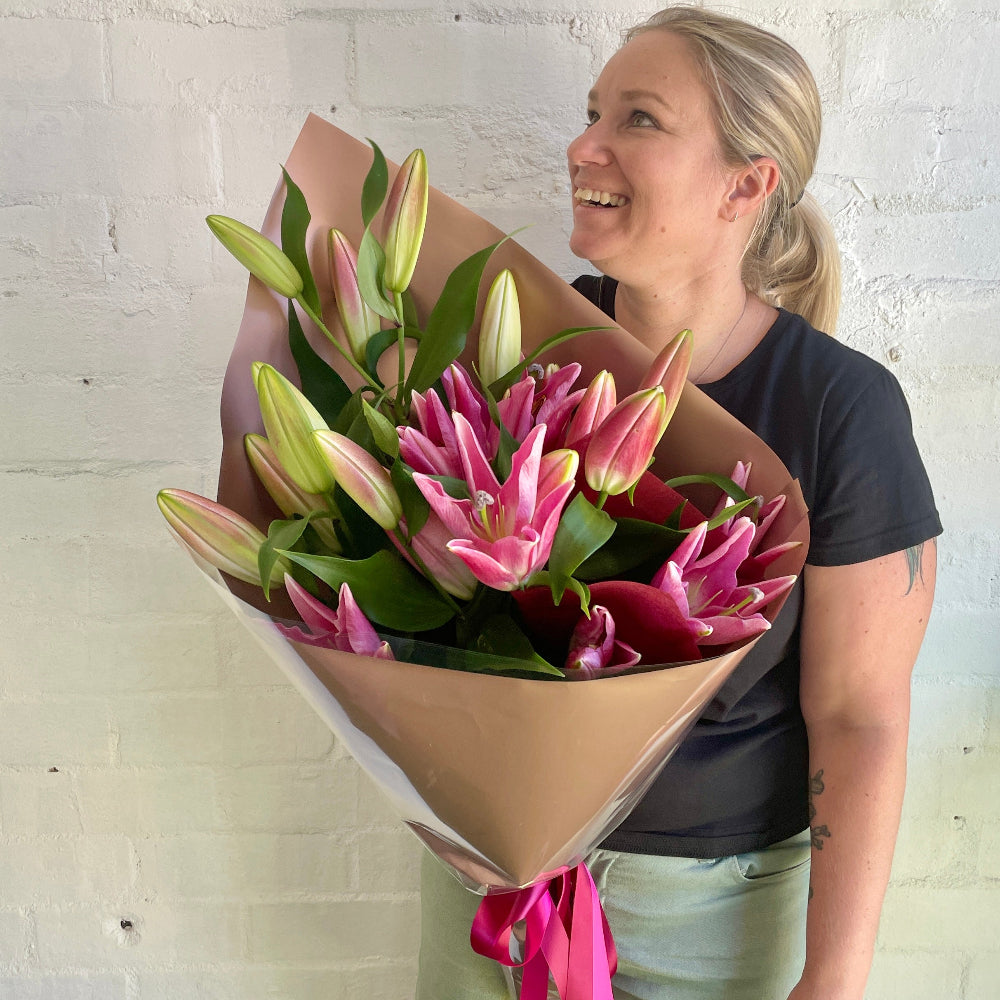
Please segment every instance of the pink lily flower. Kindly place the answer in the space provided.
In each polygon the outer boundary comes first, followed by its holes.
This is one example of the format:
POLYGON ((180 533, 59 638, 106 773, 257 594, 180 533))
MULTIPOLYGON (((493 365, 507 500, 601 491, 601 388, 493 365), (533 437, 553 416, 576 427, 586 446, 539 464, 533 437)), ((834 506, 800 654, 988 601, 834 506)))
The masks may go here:
POLYGON ((341 584, 337 609, 333 611, 310 594, 287 573, 284 579, 286 589, 309 632, 297 626, 288 626, 276 623, 277 628, 288 639, 310 645, 389 660, 395 659, 388 641, 381 640, 355 600, 347 583, 341 584))
POLYGON ((457 446, 451 415, 435 391, 430 389, 425 395, 414 391, 411 398, 411 416, 419 426, 397 426, 401 458, 415 471, 430 475, 443 475, 458 478, 462 476, 461 458, 457 446))
MULTIPOLYGON (((499 430, 493 422, 485 396, 476 389, 469 375, 459 363, 454 363, 442 374, 441 379, 451 412, 461 413, 469 422, 485 446, 484 451, 491 459, 495 456, 499 443, 499 430)), ((501 418, 504 411, 501 407, 501 418)))
POLYGON ((747 558, 757 529, 749 517, 737 517, 728 535, 716 546, 705 551, 708 522, 702 522, 691 531, 653 578, 652 585, 670 596, 687 619, 690 633, 699 644, 725 644, 752 637, 769 629, 770 625, 760 612, 761 608, 788 590, 795 582, 794 575, 762 581, 751 587, 738 583, 738 569, 747 558))
POLYGON ((570 649, 565 665, 568 678, 577 679, 591 678, 616 668, 615 672, 634 665, 640 661, 640 654, 626 643, 616 639, 615 622, 607 608, 601 605, 592 605, 590 618, 582 617, 573 632, 570 642, 570 649))
POLYGON ((614 408, 617 402, 615 381, 611 373, 604 370, 595 377, 585 391, 567 426, 564 443, 566 447, 572 447, 578 442, 589 436, 604 420, 614 408))
POLYGON ((468 421, 458 412, 452 416, 463 464, 463 476, 473 499, 452 499, 439 482, 417 472, 413 480, 453 537, 446 548, 461 558, 478 580, 495 590, 510 591, 521 586, 547 562, 563 506, 573 488, 579 458, 551 453, 542 460, 545 425, 535 426, 512 458, 511 474, 501 486, 468 421), (551 474, 562 463, 561 474, 551 474), (538 489, 541 477, 545 488, 538 489))

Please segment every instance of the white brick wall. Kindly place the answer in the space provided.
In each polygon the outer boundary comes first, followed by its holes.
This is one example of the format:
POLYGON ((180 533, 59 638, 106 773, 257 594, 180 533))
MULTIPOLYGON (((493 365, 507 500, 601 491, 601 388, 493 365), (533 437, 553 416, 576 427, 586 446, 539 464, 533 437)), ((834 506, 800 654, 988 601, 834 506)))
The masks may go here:
MULTIPOLYGON (((633 0, 541 0, 464 5, 425 0, 305 3, 300 0, 3 0, 0 4, 0 490, 7 527, 0 544, 0 579, 10 612, 0 620, 0 997, 12 1000, 320 1000, 411 996, 417 928, 416 849, 351 761, 211 595, 167 537, 152 499, 162 484, 212 492, 218 451, 217 394, 242 305, 243 273, 210 239, 201 219, 211 210, 258 221, 304 115, 312 110, 402 156, 418 142, 427 148, 434 182, 508 229, 534 221, 523 242, 569 278, 582 268, 566 251, 564 148, 581 123, 585 91, 624 27, 653 9, 633 0)), ((948 532, 941 543, 939 601, 916 674, 909 797, 868 1000, 993 1000, 1000 986, 1000 652, 1000 535, 994 525, 1000 483, 997 192, 1000 139, 1000 19, 984 0, 803 0, 798 4, 737 0, 730 4, 796 42, 813 65, 826 103, 827 127, 816 190, 835 216, 845 258, 844 339, 890 365, 906 387, 948 532)))

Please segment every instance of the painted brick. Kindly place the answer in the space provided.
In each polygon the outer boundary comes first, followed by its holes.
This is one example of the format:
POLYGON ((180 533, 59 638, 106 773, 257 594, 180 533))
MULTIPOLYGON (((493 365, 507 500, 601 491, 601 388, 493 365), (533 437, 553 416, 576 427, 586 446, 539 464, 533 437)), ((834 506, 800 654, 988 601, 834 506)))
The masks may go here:
MULTIPOLYGON (((994 537, 968 529, 960 534, 953 529, 947 536, 943 536, 938 545, 938 578, 936 590, 936 601, 941 609, 958 608, 963 609, 990 608, 1000 576, 1000 547, 994 537)), ((947 481, 936 476, 933 481, 939 485, 938 502, 941 509, 946 512, 955 486, 954 480, 947 481)), ((948 520, 950 528, 961 515, 952 512, 948 520)), ((968 516, 968 511, 962 511, 963 515, 968 516)))
POLYGON ((986 610, 969 611, 956 608, 935 608, 925 638, 916 669, 917 675, 923 677, 939 676, 970 677, 976 675, 987 675, 995 681, 1000 675, 1000 651, 996 643, 997 626, 995 614, 986 610))
POLYGON ((8 596, 7 606, 15 610, 23 610, 43 607, 56 608, 64 615, 85 614, 89 608, 88 595, 79 582, 89 571, 90 565, 87 547, 81 544, 60 539, 56 541, 25 540, 3 545, 0 557, 0 583, 8 596))
POLYGON ((252 695, 230 694, 220 697, 154 699, 142 700, 135 698, 122 702, 113 711, 120 742, 121 760, 128 764, 258 763, 318 759, 328 754, 333 738, 300 697, 292 691, 280 691, 272 694, 252 695))
POLYGON ((0 834, 19 837, 40 836, 46 837, 72 835, 82 833, 81 817, 70 774, 64 771, 50 771, 46 768, 36 768, 30 771, 0 774, 0 834))
POLYGON ((83 770, 73 776, 78 796, 81 823, 87 834, 121 833, 129 836, 177 833, 202 829, 219 829, 225 825, 225 814, 221 805, 218 787, 222 779, 217 772, 205 767, 189 767, 174 765, 169 770, 110 768, 83 770))
POLYGON ((910 736, 911 746, 917 753, 959 748, 980 743, 986 730, 986 706, 984 702, 984 689, 977 687, 949 686, 921 682, 913 684, 910 736))
POLYGON ((110 753, 108 720, 104 708, 99 703, 74 701, 70 702, 20 702, 8 700, 0 703, 0 761, 13 766, 56 766, 60 768, 74 764, 99 764, 108 762, 110 753))
POLYGON ((223 676, 227 687, 239 688, 244 687, 248 688, 264 686, 270 688, 280 687, 291 688, 278 664, 263 650, 258 642, 234 615, 228 613, 218 624, 218 633, 223 659, 223 676))
POLYGON ((102 100, 104 96, 102 66, 102 34, 100 25, 83 21, 31 18, 0 18, 0 99, 22 98, 30 96, 33 103, 40 104, 102 100), (43 51, 45 58, 38 58, 43 51))
POLYGON ((971 957, 964 1000, 994 1000, 1000 980, 1000 955, 994 954, 976 954, 971 957))
POLYGON ((358 836, 356 848, 358 856, 359 886, 362 892, 377 892, 385 890, 419 892, 420 882, 420 860, 423 847, 409 831, 397 824, 395 828, 388 830, 365 831, 358 836))
POLYGON ((416 33, 409 27, 357 26, 357 87, 360 100, 365 106, 415 108, 429 105, 492 106, 497 100, 496 79, 503 80, 503 104, 508 108, 534 109, 543 93, 547 104, 579 106, 591 83, 584 56, 565 26, 485 25, 464 21, 441 25, 430 25, 416 33), (393 53, 393 72, 386 73, 386 52, 393 53), (422 86, 415 88, 412 80, 421 78, 422 86), (433 75, 426 72, 431 64, 434 68, 433 75))
MULTIPOLYGON (((946 548, 943 538, 939 548, 939 564, 948 557, 952 550, 974 563, 975 543, 983 541, 982 536, 974 537, 971 543, 963 544, 964 537, 990 522, 992 516, 988 498, 992 491, 984 486, 992 486, 996 472, 987 464, 977 461, 956 461, 934 450, 924 456, 934 487, 939 510, 946 513, 949 535, 946 548)), ((977 581, 981 585, 993 575, 987 568, 986 572, 973 573, 968 579, 977 581)), ((981 592, 977 586, 976 591, 967 594, 968 601, 974 601, 981 592)), ((993 539, 989 537, 987 544, 993 543, 993 539)))
POLYGON ((239 907, 201 902, 195 904, 143 902, 133 907, 89 906, 83 909, 37 909, 36 916, 39 965, 44 970, 67 967, 104 968, 126 965, 130 967, 161 967, 172 964, 229 963, 243 958, 241 930, 242 922, 239 907), (132 921, 133 929, 129 934, 122 934, 121 919, 132 921))
POLYGON ((345 831, 357 822, 357 797, 358 771, 350 761, 333 760, 317 765, 265 765, 244 767, 226 773, 218 786, 221 807, 228 827, 243 831, 302 832, 345 831))
POLYGON ((253 905, 249 907, 249 946, 252 959, 303 963, 357 960, 369 957, 410 957, 417 943, 419 918, 416 900, 391 900, 363 900, 323 903, 304 902, 291 904, 253 905))
POLYGON ((73 975, 34 977, 30 976, 19 976, 15 978, 0 977, 0 995, 18 1000, 129 1000, 128 977, 123 973, 89 974, 82 973, 73 975))
POLYGON ((212 142, 207 120, 196 115, 138 112, 87 106, 77 110, 63 107, 18 109, 0 108, 0 131, 6 138, 0 149, 0 188, 10 200, 31 200, 40 195, 157 197, 182 192, 193 198, 204 197, 213 191, 210 170, 212 142))
POLYGON ((985 252, 1000 222, 1000 211, 994 205, 984 205, 967 211, 920 214, 920 208, 897 215, 870 214, 859 219, 851 238, 844 247, 855 255, 860 275, 867 280, 886 275, 905 276, 911 279, 952 279, 994 281, 1000 276, 1000 267, 995 256, 985 252))
MULTIPOLYGON (((16 912, 0 911, 0 967, 7 964, 22 961, 28 952, 31 930, 28 921, 24 915, 16 912)), ((4 978, 0 975, 0 985, 4 978)))
POLYGON ((917 949, 922 952, 939 954, 952 952, 981 954, 1000 951, 1000 941, 995 932, 996 920, 1000 918, 1000 894, 987 888, 951 889, 923 887, 895 887, 887 894, 880 934, 880 945, 887 949, 917 949), (976 919, 970 919, 970 914, 976 914, 976 919))
POLYGON ((951 753, 943 759, 940 789, 941 812, 953 820, 957 817, 968 821, 987 820, 996 814, 996 804, 1000 799, 1000 755, 995 748, 991 750, 985 745, 970 746, 967 752, 951 753))
POLYGON ((892 866, 892 880, 897 883, 904 883, 912 880, 921 881, 929 878, 940 879, 966 874, 969 867, 967 860, 974 850, 976 841, 975 831, 965 822, 949 816, 938 815, 912 822, 905 819, 901 824, 892 866))
POLYGON ((0 906, 8 907, 69 902, 92 901, 95 897, 106 900, 122 898, 130 887, 132 875, 128 842, 124 838, 109 836, 65 839, 39 837, 32 840, 6 840, 0 853, 0 906))
MULTIPOLYGON (((246 114, 235 111, 218 123, 225 199, 214 211, 238 218, 255 227, 261 223, 276 186, 281 177, 280 166, 285 160, 307 116, 255 114, 246 114)), ((232 282, 241 268, 230 259, 222 273, 232 282)), ((215 251, 218 262, 222 262, 229 255, 220 247, 215 251)))
POLYGON ((1000 41, 1000 26, 993 22, 980 21, 972 31, 970 21, 959 17, 938 23, 928 18, 916 19, 889 18, 875 25, 862 22, 848 27, 846 37, 845 99, 853 104, 891 106, 899 110, 950 107, 966 103, 970 94, 993 94, 1000 86, 1000 65, 990 55, 1000 41))
POLYGON ((961 997, 961 986, 964 963, 961 958, 944 956, 880 951, 875 960, 865 996, 867 1000, 940 1000, 945 997, 961 997))
POLYGON ((248 29, 224 23, 203 26, 149 21, 122 21, 109 27, 114 98, 130 104, 187 105, 195 107, 266 107, 276 105, 322 105, 330 103, 331 95, 344 92, 348 52, 348 26, 330 20, 299 18, 270 29, 248 29))
POLYGON ((340 837, 324 834, 253 834, 242 831, 233 835, 201 834, 153 838, 136 842, 136 848, 140 861, 140 883, 149 892, 155 890, 161 899, 192 898, 238 899, 248 897, 274 898, 294 894, 314 895, 345 892, 352 889, 355 850, 340 837))

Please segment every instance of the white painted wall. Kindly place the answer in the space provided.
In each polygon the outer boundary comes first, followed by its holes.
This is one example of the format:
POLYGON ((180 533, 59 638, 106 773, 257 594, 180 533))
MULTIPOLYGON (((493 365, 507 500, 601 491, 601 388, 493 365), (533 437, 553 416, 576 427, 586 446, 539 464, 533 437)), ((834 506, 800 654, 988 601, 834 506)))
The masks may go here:
MULTIPOLYGON (((624 27, 652 9, 629 0, 533 0, 532 4, 353 0, 0 0, 0 494, 6 529, 0 542, 0 576, 9 611, 0 623, 0 997, 16 1000, 400 999, 411 995, 417 927, 416 849, 311 712, 233 624, 168 537, 152 500, 157 487, 173 484, 212 494, 218 453, 217 408, 221 379, 243 303, 244 273, 211 241, 202 217, 213 210, 258 222, 301 122, 311 110, 401 156, 418 142, 427 148, 434 182, 507 229, 534 221, 523 242, 569 278, 580 269, 564 247, 569 215, 562 150, 582 122, 585 90, 624 27)), ((907 390, 944 521, 938 606, 916 674, 910 794, 869 1000, 987 1000, 1000 994, 1000 713, 998 472, 1000 229, 1000 19, 991 0, 807 0, 788 6, 749 0, 729 4, 797 43, 815 68, 827 107, 827 130, 816 191, 830 208, 842 239, 847 287, 841 337, 890 365, 907 390)))

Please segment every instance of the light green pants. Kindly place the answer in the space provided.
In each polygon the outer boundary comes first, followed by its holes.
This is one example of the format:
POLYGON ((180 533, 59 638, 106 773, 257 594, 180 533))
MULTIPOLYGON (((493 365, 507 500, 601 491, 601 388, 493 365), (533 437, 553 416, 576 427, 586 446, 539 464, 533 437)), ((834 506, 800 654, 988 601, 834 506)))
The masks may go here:
MULTIPOLYGON (((616 942, 620 962, 613 983, 616 1000, 784 1000, 800 976, 804 960, 810 841, 808 831, 760 851, 707 861, 596 850, 588 860, 616 942)), ((471 951, 469 929, 481 898, 463 888, 440 863, 427 854, 422 868, 422 935, 416 1000, 508 1000, 517 996, 517 985, 509 970, 471 951)))

